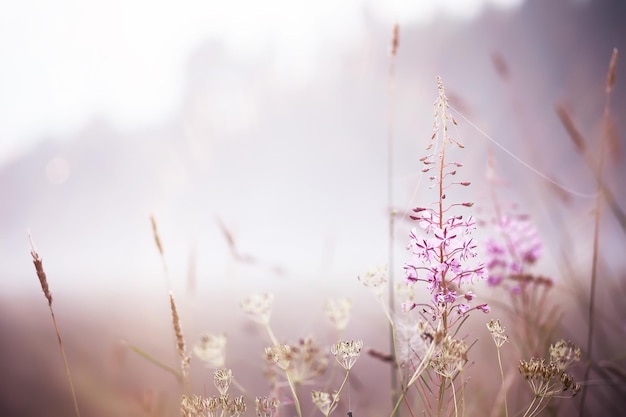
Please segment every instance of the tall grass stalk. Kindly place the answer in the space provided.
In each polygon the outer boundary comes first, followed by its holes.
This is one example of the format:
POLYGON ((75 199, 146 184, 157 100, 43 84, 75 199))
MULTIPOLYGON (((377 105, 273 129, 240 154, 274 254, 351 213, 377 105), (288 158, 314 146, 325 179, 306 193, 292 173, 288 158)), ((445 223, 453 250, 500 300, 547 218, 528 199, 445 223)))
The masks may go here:
MULTIPOLYGON (((600 216, 604 194, 602 185, 605 153, 605 149, 608 138, 610 122, 610 107, 611 97, 615 81, 618 54, 618 50, 614 47, 608 70, 603 119, 603 131, 600 140, 599 159, 597 167, 597 178, 598 194, 596 200, 594 222, 594 229, 591 282, 589 301, 587 347, 586 346, 587 360, 583 381, 588 380, 591 367, 593 348, 593 339, 595 315, 595 298, 597 277, 600 216)), ((584 416, 585 412, 584 406, 587 392, 586 385, 583 385, 579 413, 580 417, 584 416)))
MULTIPOLYGON (((389 328, 390 346, 390 351, 393 351, 394 362, 391 367, 391 398, 392 404, 398 403, 398 386, 397 353, 395 348, 396 342, 396 336, 392 318, 395 311, 395 284, 393 271, 394 255, 395 227, 395 219, 396 211, 393 205, 393 161, 393 99, 395 88, 395 64, 399 42, 399 26, 396 22, 393 29, 393 33, 390 57, 388 87, 388 114, 387 149, 387 194, 389 214, 388 235, 388 253, 389 301, 389 312, 390 324, 389 328)), ((395 417, 393 412, 391 417, 395 417)))
POLYGON ((62 340, 52 305, 52 296, 49 287, 46 274, 43 268, 43 264, 42 259, 35 249, 30 233, 28 235, 31 247, 31 254, 38 278, 44 294, 47 300, 52 320, 55 333, 57 337, 58 344, 64 363, 65 370, 69 385, 73 401, 74 410, 77 417, 80 417, 80 413, 76 395, 70 371, 62 340))

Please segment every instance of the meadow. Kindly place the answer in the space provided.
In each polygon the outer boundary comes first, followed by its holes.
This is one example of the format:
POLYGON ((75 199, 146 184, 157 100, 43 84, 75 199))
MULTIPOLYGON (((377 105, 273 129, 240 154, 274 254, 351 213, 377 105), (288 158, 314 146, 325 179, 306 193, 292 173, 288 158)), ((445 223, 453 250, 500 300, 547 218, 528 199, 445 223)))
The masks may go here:
MULTIPOLYGON (((114 392, 92 392, 90 380, 72 364, 78 359, 67 353, 62 323, 57 322, 54 275, 45 270, 46 248, 37 246, 37 230, 31 231, 31 257, 51 318, 58 349, 46 359, 64 364, 61 379, 68 387, 55 394, 69 415, 92 415, 82 403, 98 403, 115 415, 152 416, 318 416, 493 416, 620 415, 626 402, 625 329, 623 270, 607 268, 613 257, 623 256, 626 217, 620 203, 624 193, 607 173, 622 143, 615 126, 611 100, 614 90, 624 88, 617 79, 618 51, 607 57, 605 83, 596 87, 606 97, 596 137, 585 138, 576 119, 565 106, 556 106, 554 117, 561 123, 596 189, 584 196, 502 145, 478 126, 446 92, 446 79, 432 76, 433 107, 420 110, 432 114, 432 130, 420 155, 414 157, 414 206, 398 207, 394 200, 394 120, 395 66, 401 38, 397 25, 389 43, 389 109, 387 131, 387 235, 387 261, 371 265, 364 258, 362 271, 328 297, 299 288, 296 278, 270 291, 262 288, 214 288, 202 312, 212 315, 211 328, 199 332, 203 320, 186 303, 190 296, 177 293, 183 280, 193 289, 194 274, 182 278, 168 264, 168 235, 162 232, 157 214, 146 220, 145 233, 151 240, 162 278, 152 291, 162 302, 159 315, 167 321, 168 332, 157 331, 151 344, 135 343, 130 333, 112 348, 111 384, 126 387, 114 392), (558 268, 546 268, 544 236, 510 181, 502 175, 502 153, 543 182, 546 210, 564 211, 570 199, 585 198, 584 211, 573 207, 568 214, 582 224, 575 232, 564 222, 554 227, 563 234, 562 243, 575 239, 586 242, 583 255, 563 244, 551 256, 558 268), (491 140, 481 168, 463 158, 473 135, 491 140), (219 329, 220 317, 236 317, 242 324, 219 329), (479 182, 468 180, 467 169, 483 172, 479 182), (239 305, 223 302, 239 296, 239 305), (608 226, 614 231, 609 240, 605 237, 608 226), (133 378, 133 371, 151 377, 133 378)), ((215 218, 238 273, 263 269, 288 277, 290 273, 240 250, 236 236, 221 219, 215 218)), ((495 54, 492 63, 504 80, 507 76, 507 62, 495 54)), ((120 299, 126 310, 133 308, 133 301, 120 299)), ((124 329, 124 317, 111 318, 124 329)), ((555 222, 565 218, 555 213, 555 222)))

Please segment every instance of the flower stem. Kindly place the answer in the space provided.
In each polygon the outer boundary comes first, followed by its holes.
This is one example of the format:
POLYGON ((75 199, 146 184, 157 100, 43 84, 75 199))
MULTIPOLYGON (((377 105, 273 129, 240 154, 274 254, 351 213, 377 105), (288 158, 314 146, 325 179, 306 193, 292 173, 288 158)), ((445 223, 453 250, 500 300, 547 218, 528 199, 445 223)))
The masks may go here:
POLYGON ((504 400, 505 416, 508 417, 507 393, 507 387, 504 376, 502 364, 501 359, 500 349, 498 346, 497 351, 498 359, 500 372, 503 386, 504 394, 504 400))

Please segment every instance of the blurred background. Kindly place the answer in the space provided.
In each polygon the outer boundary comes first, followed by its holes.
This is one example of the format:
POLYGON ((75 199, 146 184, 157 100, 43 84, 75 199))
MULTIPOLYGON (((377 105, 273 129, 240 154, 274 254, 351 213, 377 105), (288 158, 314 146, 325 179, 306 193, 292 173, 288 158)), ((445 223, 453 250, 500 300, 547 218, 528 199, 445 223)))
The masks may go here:
MULTIPOLYGON (((595 155, 602 132, 607 70, 613 47, 626 52, 626 3, 616 0, 318 1, 66 1, 28 1, 0 6, 0 348, 0 414, 10 416, 71 415, 72 406, 50 318, 30 259, 29 230, 47 271, 59 323, 85 415, 140 415, 147 389, 166 397, 176 411, 175 380, 122 347, 127 340, 175 364, 166 281, 152 233, 149 216, 155 216, 189 344, 196 342, 203 331, 229 333, 229 364, 264 395, 259 357, 266 340, 238 309, 239 300, 250 293, 268 291, 276 294, 273 322, 279 339, 292 340, 314 332, 327 344, 335 341, 322 309, 326 297, 350 296, 354 304, 354 318, 345 335, 365 339, 366 345, 386 351, 387 331, 383 315, 355 277, 371 266, 387 262, 388 231, 387 168, 388 124, 391 116, 393 136, 393 207, 403 213, 427 199, 419 161, 431 135, 437 75, 442 77, 455 112, 465 149, 455 155, 464 165, 459 174, 473 186, 452 197, 465 201, 485 202, 488 153, 493 152, 498 176, 509 184, 501 197, 516 203, 537 222, 545 248, 538 270, 556 280, 567 314, 563 333, 584 341, 584 302, 576 296, 589 287, 596 185, 592 172, 555 113, 556 104, 567 110, 595 155), (391 28, 400 24, 400 45, 390 80, 391 28), (250 332, 258 332, 258 346, 250 343, 250 332)), ((624 226, 608 208, 602 215, 601 245, 604 282, 598 297, 604 297, 611 337, 598 344, 625 342, 626 311, 616 299, 624 294, 624 226)), ((611 106, 613 117, 605 175, 616 207, 625 207, 623 152, 626 102, 623 65, 619 64, 611 106)), ((387 409, 387 393, 371 385, 386 366, 368 357, 359 374, 366 392, 361 409, 387 409)), ((401 217, 396 224, 395 271, 400 278, 410 223, 401 217)), ((199 391, 212 381, 198 365, 194 375, 199 391)))

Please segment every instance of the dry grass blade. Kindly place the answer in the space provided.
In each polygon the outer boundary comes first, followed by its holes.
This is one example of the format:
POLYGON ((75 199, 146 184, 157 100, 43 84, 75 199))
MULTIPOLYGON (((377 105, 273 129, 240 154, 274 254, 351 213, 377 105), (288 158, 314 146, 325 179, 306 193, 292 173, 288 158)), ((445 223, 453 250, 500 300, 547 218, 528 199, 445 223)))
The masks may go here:
POLYGON ((53 309, 52 304, 52 296, 49 287, 46 274, 43 267, 43 262, 39 254, 35 249, 32 239, 29 232, 29 239, 31 247, 31 254, 36 271, 39 280, 44 294, 48 302, 48 306, 50 311, 54 329, 56 334, 58 343, 62 356, 72 396, 75 412, 78 417, 80 417, 80 413, 71 375, 67 359, 53 309))

